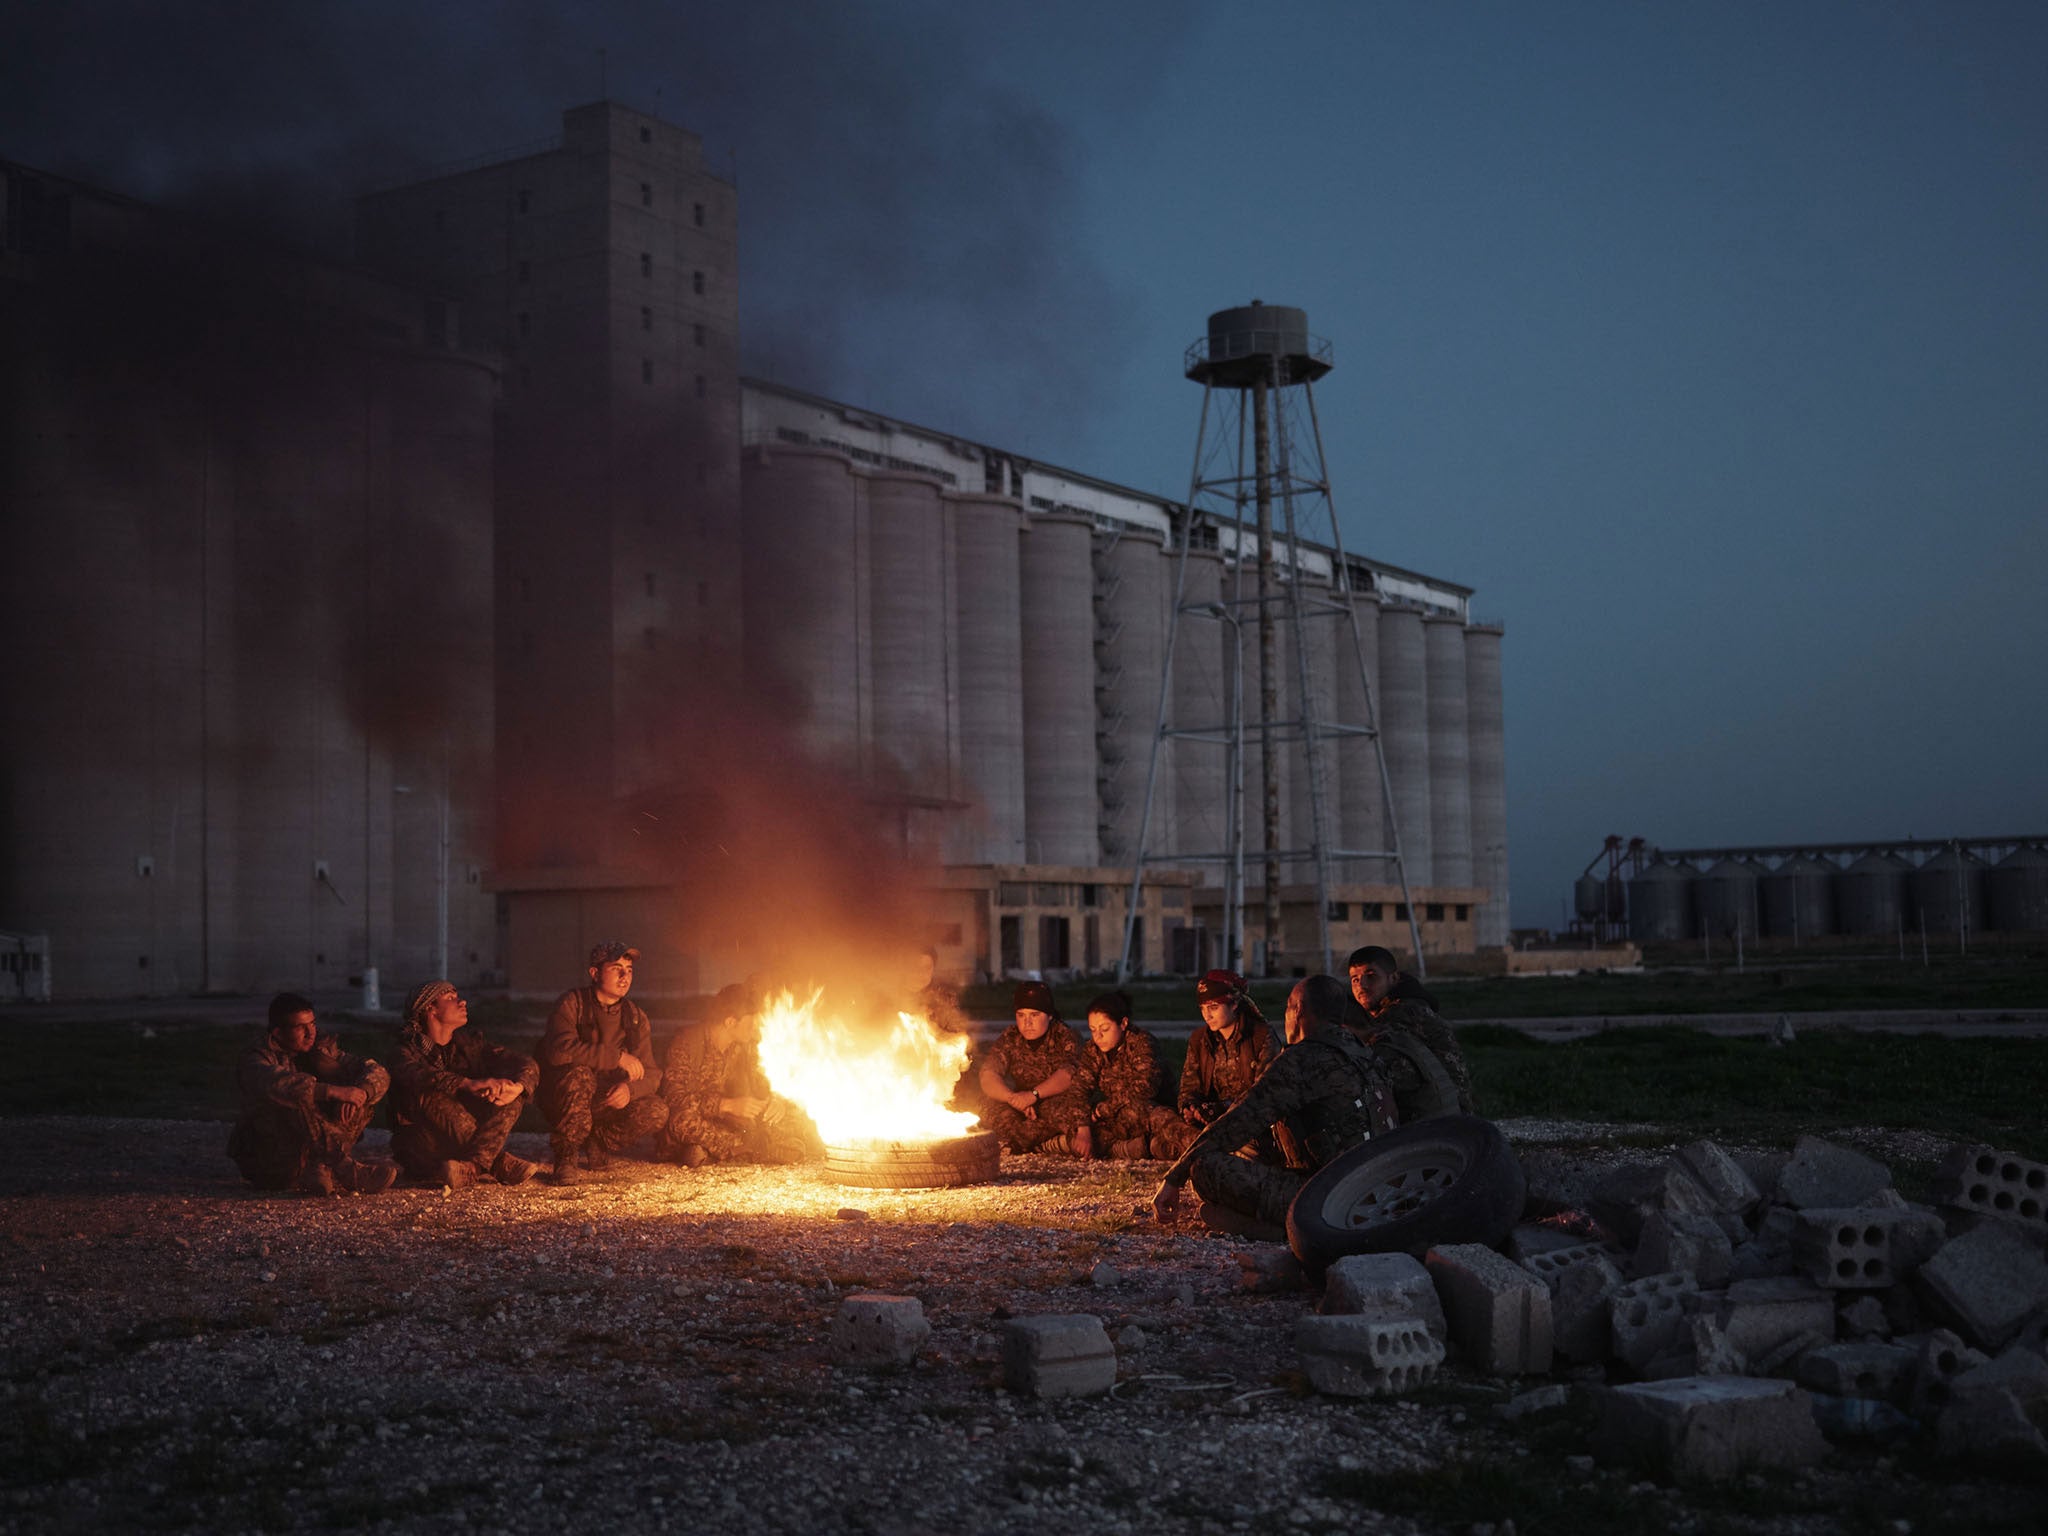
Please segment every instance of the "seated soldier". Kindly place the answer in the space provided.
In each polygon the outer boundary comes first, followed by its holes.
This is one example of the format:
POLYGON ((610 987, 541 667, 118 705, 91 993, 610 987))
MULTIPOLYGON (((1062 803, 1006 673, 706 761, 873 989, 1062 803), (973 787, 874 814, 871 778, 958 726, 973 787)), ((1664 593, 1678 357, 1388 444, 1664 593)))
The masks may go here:
POLYGON ((536 1165, 505 1150, 505 1142, 539 1082, 539 1068, 532 1058, 489 1042, 468 1020, 468 1006, 450 982, 439 979, 422 984, 409 998, 392 1073, 393 1155, 409 1178, 462 1190, 486 1175, 505 1185, 521 1185, 533 1176, 536 1165))
POLYGON ((1028 981, 1017 984, 1013 996, 1015 1022, 998 1038, 980 1067, 979 1082, 987 1101, 980 1121, 1010 1152, 1054 1151, 1087 1158, 1092 1150, 1088 1104, 1073 1086, 1078 1049, 1073 1030, 1061 1019, 1049 985, 1028 981))
POLYGON ((646 1013, 627 999, 639 951, 618 939, 593 946, 587 968, 591 983, 564 993, 557 1001, 536 1052, 540 1070, 539 1106, 551 1129, 552 1181, 560 1185, 574 1182, 579 1154, 588 1168, 607 1167, 611 1155, 663 1127, 668 1107, 657 1095, 661 1071, 653 1062, 650 1025, 646 1013))
POLYGON ((662 1093, 670 1112, 656 1143, 656 1157, 694 1167, 710 1162, 786 1164, 802 1161, 823 1152, 823 1143, 810 1119, 796 1103, 773 1093, 758 1058, 760 1027, 753 1000, 744 985, 727 985, 715 997, 706 1023, 677 1033, 666 1059, 662 1093))
POLYGON ((1436 999, 1412 976, 1399 970, 1395 955, 1378 945, 1355 949, 1347 959, 1351 993, 1367 1017, 1362 1026, 1353 1018, 1353 1031, 1373 1050, 1389 1080, 1403 1125, 1442 1114, 1477 1114, 1468 1070, 1454 1032, 1438 1013, 1436 999))
MULTIPOLYGON (((1164 1155, 1177 1155, 1191 1145, 1197 1133, 1243 1099, 1278 1054, 1272 1031, 1249 994, 1247 981, 1229 970, 1209 970, 1197 984, 1197 996, 1204 1028, 1192 1033, 1179 1085, 1178 1106, 1182 1129, 1168 1133, 1159 1150, 1164 1155)), ((1243 1154, 1276 1163, 1283 1161, 1271 1131, 1263 1129, 1248 1140, 1243 1154)))
POLYGON ((1131 999, 1119 990, 1098 995, 1088 1006, 1089 1042, 1081 1046, 1075 1075, 1077 1088, 1089 1102, 1091 1139, 1096 1150, 1119 1160, 1174 1156, 1182 1147, 1176 1132, 1187 1129, 1174 1111, 1160 1102, 1165 1078, 1156 1040, 1148 1031, 1131 1025, 1131 999))
MULTIPOLYGON (((910 962, 907 978, 907 998, 899 1005, 900 1011, 924 1018, 944 1034, 967 1035, 971 1032, 970 1022, 960 1004, 958 988, 936 978, 936 951, 928 946, 919 950, 910 962)), ((978 1114, 983 1106, 976 1081, 976 1075, 970 1063, 948 1097, 950 1106, 956 1110, 978 1114)))
POLYGON ((1155 1214, 1162 1223, 1174 1220, 1181 1188, 1191 1179, 1204 1203, 1204 1221, 1221 1230, 1282 1239, 1287 1208, 1309 1176, 1342 1153, 1393 1126, 1392 1100, 1373 1055, 1342 1027, 1346 990, 1334 977, 1318 975, 1297 983, 1289 995, 1284 1023, 1287 1045, 1241 1103, 1212 1123, 1168 1169, 1153 1200, 1155 1214), (1301 1151, 1302 1167, 1276 1167, 1235 1156, 1235 1149, 1268 1124, 1284 1127, 1301 1151))
POLYGON ((269 1004, 267 1033, 239 1062, 236 1075, 242 1110, 226 1148, 246 1179, 259 1188, 327 1194, 380 1192, 396 1181, 397 1169, 388 1162, 358 1162, 349 1155, 367 1126, 374 1107, 389 1087, 389 1075, 376 1061, 343 1053, 333 1033, 318 1031, 312 1002, 296 994, 280 993, 269 1004))

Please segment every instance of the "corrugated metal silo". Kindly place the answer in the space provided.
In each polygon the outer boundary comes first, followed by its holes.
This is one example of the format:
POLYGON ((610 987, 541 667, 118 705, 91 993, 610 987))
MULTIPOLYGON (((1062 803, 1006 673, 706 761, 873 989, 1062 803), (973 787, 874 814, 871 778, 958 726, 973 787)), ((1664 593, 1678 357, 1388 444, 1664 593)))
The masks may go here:
POLYGON ((1680 941, 1695 935, 1693 889, 1696 873, 1689 865, 1659 860, 1629 882, 1630 934, 1635 941, 1680 941))
POLYGON ((1929 933, 1975 932, 1985 927, 1987 918, 1986 867, 1983 860, 1969 851, 1950 848, 1937 851, 1913 872, 1911 884, 1918 918, 1929 933))
POLYGON ((1432 863, 1433 883, 1440 886, 1469 886, 1472 882, 1471 770, 1463 622, 1453 617, 1431 614, 1424 619, 1432 863))
POLYGON ((851 762, 863 745, 870 678, 864 617, 867 537, 862 478, 839 453, 780 446, 750 453, 743 467, 742 583, 747 673, 755 687, 786 708, 805 746, 815 754, 851 762))
POLYGON ((2048 853, 2037 847, 2023 846, 2016 848, 1988 872, 1985 884, 1992 928, 2008 932, 2040 932, 2048 929, 2048 853))
MULTIPOLYGON (((1342 807, 1341 846, 1362 850, 1377 850, 1385 848, 1383 785, 1372 739, 1363 735, 1339 738, 1336 748, 1342 807)), ((1341 720, 1362 725, 1369 719, 1364 687, 1349 625, 1336 623, 1334 666, 1341 720)), ((1375 592, 1354 592, 1351 603, 1356 617, 1358 649, 1364 654, 1365 677, 1371 681, 1375 709, 1379 708, 1379 598, 1375 592)), ((1375 882, 1392 879, 1392 868, 1380 861, 1352 861, 1340 870, 1340 879, 1375 882)))
MULTIPOLYGON (((1152 532, 1126 531, 1109 543, 1097 564, 1104 591, 1100 616, 1109 626, 1098 661, 1096 684, 1101 738, 1100 829, 1103 859, 1114 864, 1135 862, 1164 666, 1166 630, 1172 599, 1173 566, 1162 556, 1163 538, 1152 532)), ((1173 814, 1173 774, 1162 770, 1154 789, 1150 838, 1155 849, 1165 849, 1173 814)))
POLYGON ((1018 502, 993 496, 965 495, 946 498, 954 526, 954 583, 958 643, 960 760, 963 795, 978 802, 978 808, 952 820, 947 856, 949 863, 1025 863, 1024 721, 1020 567, 1023 514, 1018 502))
POLYGON ((1856 935, 1883 935, 1898 932, 1906 923, 1910 866, 1895 856, 1874 851, 1865 854, 1840 871, 1835 878, 1835 903, 1839 932, 1856 935))
POLYGON ((1020 572, 1027 862, 1093 866, 1100 861, 1097 829, 1092 524, 1085 516, 1048 514, 1031 517, 1023 536, 1020 572))
MULTIPOLYGON (((1199 741, 1177 736, 1171 740, 1173 831, 1167 845, 1173 852, 1219 854, 1227 848, 1227 749, 1221 739, 1229 715, 1230 629, 1214 613, 1182 612, 1175 648, 1171 723, 1180 728, 1208 727, 1219 740, 1199 741)), ((1182 607, 1219 603, 1226 575, 1219 554, 1195 549, 1188 556, 1182 607)))
POLYGON ((938 484, 927 478, 878 472, 868 477, 870 585, 869 626, 873 695, 869 761, 882 786, 931 797, 949 798, 953 787, 952 668, 950 566, 938 484))
POLYGON ((1600 922, 1604 916, 1606 883, 1604 877, 1588 873, 1580 876, 1574 883, 1574 911, 1577 918, 1584 922, 1600 922))
POLYGON ((1474 941, 1482 949, 1508 943, 1510 924, 1505 784, 1503 697, 1501 665, 1502 629, 1496 625, 1472 625, 1465 630, 1465 659, 1470 773, 1472 881, 1490 892, 1475 912, 1474 941))
POLYGON ((1712 936, 1732 936, 1739 933, 1754 940, 1760 928, 1759 891, 1763 869, 1752 861, 1732 857, 1722 859, 1697 877, 1693 887, 1696 923, 1712 936))
MULTIPOLYGON (((1333 658, 1338 619, 1328 611, 1334 597, 1327 583, 1313 578, 1306 579, 1300 595, 1303 606, 1301 630, 1305 648, 1313 715, 1318 728, 1327 727, 1337 717, 1333 658)), ((1288 803, 1291 847, 1309 849, 1314 843, 1314 815, 1308 750, 1291 744, 1286 757, 1289 765, 1288 803)), ((1331 737, 1318 737, 1312 744, 1324 789, 1324 845, 1337 847, 1342 823, 1342 789, 1331 737)), ((1285 718, 1306 719, 1298 699, 1300 670, 1294 661, 1293 626, 1288 622, 1288 667, 1284 678, 1285 718)), ((1296 865, 1293 879, 1313 880, 1314 865, 1296 865)))
POLYGON ((1801 855, 1788 859, 1760 880, 1760 900, 1764 934, 1769 937, 1805 939, 1830 933, 1834 930, 1836 866, 1812 856, 1801 855))
POLYGON ((1379 616, 1379 649, 1382 715, 1381 738, 1392 788, 1397 826, 1407 879, 1411 887, 1434 884, 1429 769, 1427 692, 1422 614, 1419 609, 1402 604, 1384 603, 1379 616))

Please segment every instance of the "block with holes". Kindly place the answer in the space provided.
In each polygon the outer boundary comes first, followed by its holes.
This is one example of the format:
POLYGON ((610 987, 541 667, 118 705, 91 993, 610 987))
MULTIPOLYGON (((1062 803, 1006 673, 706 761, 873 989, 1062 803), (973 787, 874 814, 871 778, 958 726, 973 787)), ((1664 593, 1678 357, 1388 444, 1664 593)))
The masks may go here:
POLYGON ((1876 1208, 1821 1208, 1801 1212, 1793 1236, 1793 1256, 1798 1269, 1816 1285, 1830 1289, 1881 1289, 1896 1283, 1901 1276, 1893 1252, 1892 1228, 1901 1211, 1876 1208))
POLYGON ((1680 1340, 1687 1330, 1687 1302, 1699 1294, 1693 1277, 1676 1271, 1639 1278, 1615 1289, 1611 1303, 1612 1353, 1639 1372, 1656 1356, 1680 1340))
POLYGON ((1932 1199, 1938 1203, 2048 1228, 2048 1166, 1982 1145, 1959 1145, 1952 1148, 1933 1181, 1932 1199))
POLYGON ((1627 1264, 1627 1254, 1617 1245, 1610 1242, 1588 1242, 1541 1252, 1531 1253, 1521 1261, 1524 1267, 1544 1281, 1554 1293, 1565 1270, 1574 1265, 1601 1259, 1619 1268, 1627 1264))
POLYGON ((1309 1382, 1318 1391, 1337 1396, 1358 1397, 1392 1395, 1418 1388, 1433 1379, 1444 1358, 1444 1348, 1422 1319, 1404 1310, 1388 1308, 1358 1313, 1302 1316, 1295 1325, 1295 1344, 1309 1382))

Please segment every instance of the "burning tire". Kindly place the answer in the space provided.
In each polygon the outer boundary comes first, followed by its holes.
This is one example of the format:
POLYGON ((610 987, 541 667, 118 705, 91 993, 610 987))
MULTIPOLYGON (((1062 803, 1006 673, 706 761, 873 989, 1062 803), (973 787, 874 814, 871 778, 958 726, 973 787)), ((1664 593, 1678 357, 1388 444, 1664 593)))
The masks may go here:
POLYGON ((1433 1245, 1459 1242, 1498 1243, 1521 1215, 1526 1195, 1526 1179, 1502 1132, 1492 1122, 1472 1116, 1447 1116, 1421 1121, 1372 1140, 1339 1157, 1307 1180, 1288 1211, 1287 1227, 1290 1246, 1305 1266, 1317 1272, 1344 1255, 1381 1252, 1421 1253, 1433 1245))
POLYGON ((842 1185, 872 1188, 925 1188, 959 1186, 983 1182, 997 1175, 1001 1145, 991 1132, 924 1142, 891 1142, 827 1147, 825 1151, 825 1177, 842 1185))

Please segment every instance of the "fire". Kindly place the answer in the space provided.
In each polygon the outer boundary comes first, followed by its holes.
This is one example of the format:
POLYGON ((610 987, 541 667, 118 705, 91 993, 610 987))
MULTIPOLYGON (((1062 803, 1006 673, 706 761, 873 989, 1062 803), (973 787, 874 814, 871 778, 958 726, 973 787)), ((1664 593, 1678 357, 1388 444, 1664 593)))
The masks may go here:
POLYGON ((858 1024, 820 1012, 821 989, 801 1004, 787 991, 771 999, 761 1014, 759 1060, 775 1092, 795 1101, 813 1118, 826 1144, 840 1146, 868 1142, 924 1142, 965 1135, 975 1127, 976 1116, 944 1107, 971 1054, 966 1037, 942 1033, 921 1016, 898 1012, 893 1025, 858 1024))

